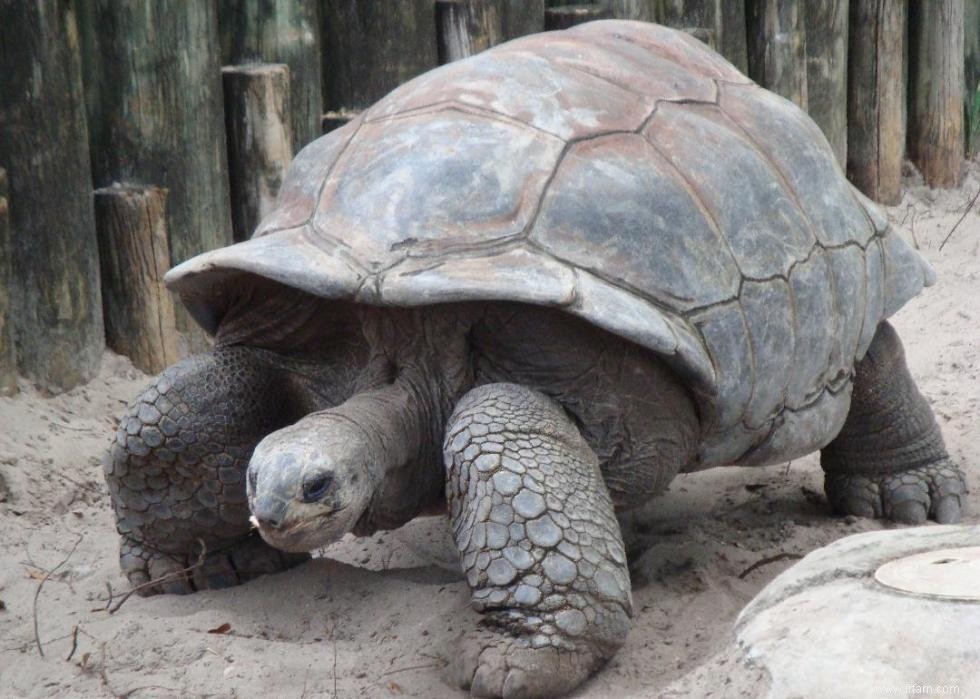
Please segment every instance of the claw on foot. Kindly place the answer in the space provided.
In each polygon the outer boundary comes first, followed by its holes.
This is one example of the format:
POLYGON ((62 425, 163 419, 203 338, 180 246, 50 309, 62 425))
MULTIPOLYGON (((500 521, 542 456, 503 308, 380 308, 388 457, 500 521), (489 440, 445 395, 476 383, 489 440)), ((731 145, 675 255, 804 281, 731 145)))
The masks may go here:
POLYGON ((534 647, 533 639, 522 635, 512 636, 486 627, 464 635, 457 646, 458 652, 449 667, 450 678, 454 684, 470 691, 473 696, 500 699, 528 699, 561 696, 573 690, 601 667, 610 654, 584 648, 579 644, 549 645, 534 647))
POLYGON ((921 524, 930 518, 942 524, 959 522, 964 510, 967 490, 964 473, 947 459, 939 462, 898 472, 876 474, 826 473, 825 488, 829 501, 836 512, 866 517, 884 518, 904 524, 921 524))

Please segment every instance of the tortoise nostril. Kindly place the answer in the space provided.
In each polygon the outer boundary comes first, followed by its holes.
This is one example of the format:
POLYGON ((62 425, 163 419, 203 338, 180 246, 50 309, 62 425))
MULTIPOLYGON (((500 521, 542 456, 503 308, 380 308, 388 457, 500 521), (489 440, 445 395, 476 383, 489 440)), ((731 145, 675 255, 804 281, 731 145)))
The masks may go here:
POLYGON ((268 497, 262 497, 255 501, 252 507, 252 513, 260 529, 280 529, 286 517, 286 513, 287 509, 283 503, 276 499, 268 497))

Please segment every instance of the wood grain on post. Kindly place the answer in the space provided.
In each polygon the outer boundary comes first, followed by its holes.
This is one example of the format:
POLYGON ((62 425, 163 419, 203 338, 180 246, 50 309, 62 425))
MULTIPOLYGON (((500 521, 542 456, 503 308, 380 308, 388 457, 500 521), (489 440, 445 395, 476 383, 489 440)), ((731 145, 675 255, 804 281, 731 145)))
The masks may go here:
POLYGON ((293 151, 289 122, 289 68, 284 64, 253 63, 244 65, 222 67, 225 102, 225 114, 234 238, 236 242, 249 239, 257 225, 273 208, 293 151))
POLYGON ((957 187, 961 179, 963 159, 964 7, 963 0, 944 0, 940 2, 914 2, 910 5, 909 28, 909 101, 907 145, 909 156, 916 164, 930 187, 957 187))
POLYGON ((8 322, 16 342, 19 372, 47 392, 61 392, 90 379, 98 370, 104 345, 98 254, 92 199, 92 186, 75 17, 69 4, 57 0, 0 3, 0 163, 6 169, 9 183, 10 271, 8 322))
POLYGON ((980 154, 980 0, 966 0, 964 30, 965 74, 964 99, 966 119, 964 125, 966 140, 966 151, 968 158, 980 154))
POLYGON ((290 88, 290 120, 294 153, 321 134, 320 120, 323 109, 321 48, 318 0, 219 0, 219 23, 221 42, 221 64, 235 65, 253 62, 284 63, 289 66, 290 88))
POLYGON ((434 3, 430 0, 330 0, 322 4, 324 105, 326 111, 360 111, 368 107, 397 86, 437 65, 436 30, 434 3))
POLYGON ((472 56, 500 43, 502 34, 501 19, 496 2, 492 0, 436 0, 435 6, 437 29, 438 63, 444 64, 472 56))
POLYGON ((507 41, 519 37, 544 31, 545 0, 499 0, 499 8, 501 16, 501 27, 503 40, 507 41))
POLYGON ((807 81, 808 113, 820 127, 827 138, 841 167, 845 167, 847 162, 847 81, 849 0, 807 0, 804 5, 804 24, 806 35, 807 81))
POLYGON ((721 31, 720 25, 721 19, 721 13, 720 0, 661 0, 657 21, 665 25, 685 31, 715 50, 720 49, 721 31))
POLYGON ((847 173, 850 180, 871 199, 887 204, 897 204, 901 196, 901 171, 905 145, 905 84, 903 64, 906 20, 906 0, 850 0, 849 15, 847 173))
POLYGON ((609 0, 608 4, 612 18, 619 19, 652 22, 658 21, 658 17, 657 8, 658 0, 609 0))
POLYGON ((547 7, 545 13, 545 29, 549 31, 566 29, 582 23, 602 19, 607 19, 611 17, 610 8, 604 3, 587 3, 585 4, 568 4, 551 7, 547 7))
POLYGON ((107 344, 114 351, 128 357, 135 366, 148 373, 158 373, 178 359, 174 303, 163 282, 170 260, 165 211, 167 194, 165 189, 149 186, 116 186, 95 190, 95 208, 99 242, 102 279, 102 288, 107 344))
POLYGON ((798 0, 746 0, 746 12, 749 76, 761 85, 792 101, 805 110, 808 105, 807 86, 806 43, 802 20, 802 2, 798 0))
MULTIPOLYGON (((228 245, 232 240, 216 5, 210 2, 185 2, 178 0, 128 3, 111 0, 96 0, 78 4, 82 12, 83 62, 90 129, 93 174, 96 187, 106 187, 117 181, 162 186, 169 190, 166 213, 172 264, 180 263, 204 251, 228 245)), ((207 349, 207 337, 181 306, 177 312, 177 325, 192 352, 207 349)))
POLYGON ((11 231, 9 217, 8 182, 5 169, 0 168, 0 395, 12 395, 18 391, 17 380, 17 369, 11 318, 12 249, 11 231))
POLYGON ((748 74, 747 40, 745 0, 721 0, 721 40, 719 49, 723 56, 744 74, 748 74))

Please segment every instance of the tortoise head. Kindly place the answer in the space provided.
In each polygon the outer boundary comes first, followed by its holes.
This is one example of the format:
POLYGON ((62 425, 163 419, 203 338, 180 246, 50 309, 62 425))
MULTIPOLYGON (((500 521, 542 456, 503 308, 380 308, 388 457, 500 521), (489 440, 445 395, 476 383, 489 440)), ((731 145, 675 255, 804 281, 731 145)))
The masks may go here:
POLYGON ((266 542, 282 551, 308 551, 329 545, 351 530, 366 510, 374 491, 371 442, 360 428, 327 413, 314 413, 290 426, 268 435, 255 449, 248 467, 246 486, 252 522, 266 542))

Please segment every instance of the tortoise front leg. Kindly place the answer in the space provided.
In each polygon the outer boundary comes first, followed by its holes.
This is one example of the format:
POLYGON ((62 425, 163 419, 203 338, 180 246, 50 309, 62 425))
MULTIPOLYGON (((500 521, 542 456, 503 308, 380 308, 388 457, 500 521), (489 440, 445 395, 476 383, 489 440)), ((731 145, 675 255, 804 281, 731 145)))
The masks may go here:
POLYGON ((476 609, 484 615, 479 629, 466 635, 452 668, 455 681, 480 697, 551 697, 571 691, 601 667, 622 646, 629 629, 632 608, 629 577, 622 538, 595 455, 558 403, 540 393, 514 384, 493 384, 474 389, 462 398, 449 422, 444 447, 448 476, 447 491, 454 535, 476 609))

